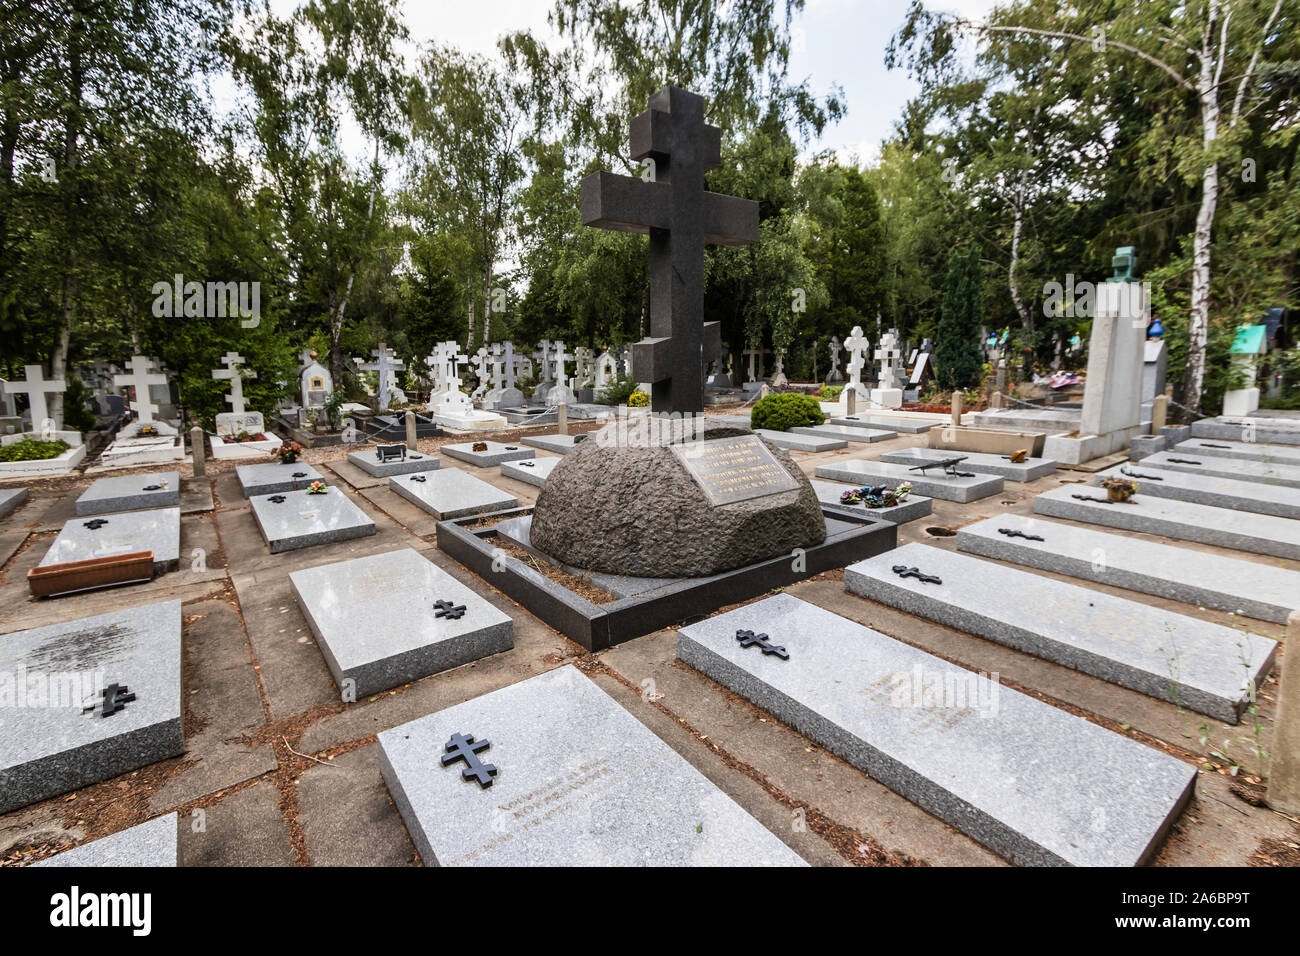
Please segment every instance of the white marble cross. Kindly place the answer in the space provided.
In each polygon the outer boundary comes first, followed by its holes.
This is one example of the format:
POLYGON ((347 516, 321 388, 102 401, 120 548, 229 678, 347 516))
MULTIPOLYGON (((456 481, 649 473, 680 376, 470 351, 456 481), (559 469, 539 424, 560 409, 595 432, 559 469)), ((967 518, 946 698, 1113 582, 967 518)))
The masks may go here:
POLYGON ((564 352, 564 342, 558 340, 553 343, 554 349, 552 360, 555 364, 554 378, 548 375, 546 381, 553 381, 558 385, 566 385, 566 361, 571 357, 564 352))
POLYGON ((508 340, 504 343, 502 359, 502 387, 506 389, 515 389, 516 375, 519 363, 525 360, 524 356, 515 354, 513 342, 508 340))
MULTIPOLYGON (((230 393, 224 396, 225 400, 230 403, 234 414, 241 415, 246 412, 245 401, 242 389, 242 383, 244 376, 239 367, 245 360, 236 352, 227 352, 221 361, 229 368, 223 369, 214 369, 211 373, 213 379, 230 379, 230 393)), ((257 378, 257 372, 249 372, 247 378, 257 378)))
POLYGON ((390 381, 396 371, 405 370, 405 363, 397 360, 393 351, 387 348, 385 343, 380 342, 378 349, 372 351, 375 361, 360 364, 359 369, 366 371, 376 371, 378 375, 378 407, 381 412, 388 410, 390 381))
POLYGON ((831 360, 830 379, 839 374, 839 368, 841 345, 837 337, 832 337, 829 343, 829 348, 831 360))
POLYGON ((490 386, 490 380, 491 376, 489 352, 487 346, 481 346, 471 361, 478 383, 471 396, 475 399, 481 398, 490 386))
POLYGON ((135 389, 135 400, 130 403, 130 407, 136 414, 139 425, 148 424, 154 422, 153 413, 160 409, 151 402, 149 388, 154 385, 166 385, 168 380, 165 374, 150 372, 150 358, 136 354, 127 364, 130 373, 114 376, 113 381, 114 387, 129 387, 135 389))
POLYGON ((873 357, 881 362, 880 389, 891 389, 898 388, 898 362, 901 357, 901 351, 898 347, 898 341, 897 334, 892 329, 883 335, 873 357))
POLYGON ((549 363, 550 350, 552 343, 548 339, 544 339, 539 342, 538 351, 533 353, 533 358, 539 361, 542 371, 543 378, 542 383, 544 384, 552 382, 551 373, 551 367, 549 363))
POLYGON ((849 385, 860 388, 862 384, 860 376, 865 363, 865 353, 869 345, 869 340, 864 336, 860 326, 854 326, 851 333, 844 343, 844 347, 850 352, 850 360, 847 367, 850 374, 849 385))
POLYGON ((460 391, 459 365, 469 361, 468 356, 461 354, 458 342, 453 340, 440 343, 436 346, 429 360, 430 366, 435 369, 440 392, 460 391))
POLYGON ((4 389, 7 394, 27 393, 33 431, 46 432, 58 430, 61 424, 50 417, 45 395, 52 393, 60 394, 66 390, 66 380, 43 380, 43 366, 37 365, 25 365, 25 381, 5 382, 4 389))

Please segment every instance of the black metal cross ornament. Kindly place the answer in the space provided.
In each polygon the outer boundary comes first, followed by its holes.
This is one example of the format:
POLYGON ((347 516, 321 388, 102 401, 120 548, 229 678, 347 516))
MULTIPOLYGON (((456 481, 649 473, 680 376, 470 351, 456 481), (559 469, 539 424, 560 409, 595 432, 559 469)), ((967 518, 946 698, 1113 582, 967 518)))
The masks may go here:
POLYGON ((93 714, 98 713, 100 717, 105 718, 125 709, 126 703, 136 701, 136 693, 129 691, 128 685, 113 683, 105 687, 101 694, 101 701, 83 708, 83 714, 93 714))
POLYGON ((898 565, 892 567, 893 572, 903 578, 916 578, 919 582, 927 583, 942 584, 942 580, 937 576, 921 573, 917 567, 908 567, 904 565, 898 565))
POLYGON ((108 524, 108 519, 101 518, 97 518, 83 523, 83 526, 91 530, 96 530, 108 524))
POLYGON ((414 482, 424 483, 428 479, 423 475, 414 475, 409 479, 414 482))
POLYGON ((647 180, 599 171, 588 175, 581 183, 581 212, 583 225, 649 235, 650 336, 632 345, 632 363, 637 380, 652 382, 651 407, 657 413, 702 412, 705 368, 721 354, 720 324, 703 322, 704 244, 746 245, 759 240, 759 203, 704 190, 704 173, 721 165, 721 130, 704 122, 704 97, 669 85, 650 97, 647 110, 633 118, 630 125, 630 150, 633 160, 651 160, 653 175, 647 180))
POLYGON ((276 504, 283 503, 286 499, 284 495, 277 494, 269 497, 269 501, 276 504))
POLYGON ((1040 536, 1028 534, 1021 530, 1008 528, 999 528, 999 533, 1008 537, 1017 537, 1032 541, 1044 541, 1045 539, 1040 536))
POLYGON ((523 467, 527 467, 531 468, 534 467, 534 463, 528 460, 524 460, 517 463, 523 467))
POLYGON ((1171 463, 1179 463, 1197 465, 1202 465, 1203 461, 1188 459, 1171 457, 1166 460, 1171 463))
POLYGON ((445 753, 441 758, 442 766, 446 767, 460 760, 464 760, 467 766, 460 771, 464 781, 477 780, 481 788, 489 788, 498 769, 494 765, 481 763, 476 753, 491 747, 488 740, 476 741, 473 735, 454 733, 445 745, 445 753))
POLYGON ((772 655, 784 660, 789 660, 789 655, 785 647, 771 643, 767 634, 755 634, 752 630, 737 630, 735 637, 744 649, 753 646, 758 647, 764 656, 772 655))
POLYGON ((445 618, 453 620, 460 619, 466 611, 466 605, 456 605, 453 601, 441 600, 435 601, 434 606, 436 609, 435 618, 445 618))

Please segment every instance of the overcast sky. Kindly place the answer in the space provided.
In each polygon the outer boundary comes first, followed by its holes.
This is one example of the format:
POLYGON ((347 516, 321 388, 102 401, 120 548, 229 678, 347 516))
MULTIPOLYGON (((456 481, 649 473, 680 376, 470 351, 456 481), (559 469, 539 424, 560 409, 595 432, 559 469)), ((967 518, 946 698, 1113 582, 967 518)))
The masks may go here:
MULTIPOLYGON (((877 155, 880 142, 888 136, 904 105, 917 88, 903 71, 888 71, 884 65, 884 51, 889 38, 903 22, 910 0, 808 0, 803 15, 797 19, 789 74, 796 81, 808 78, 814 91, 823 96, 835 83, 843 88, 848 109, 842 122, 826 130, 820 141, 810 144, 809 153, 834 148, 845 161, 852 154, 867 162, 877 155)), ((419 45, 433 39, 469 51, 492 54, 501 34, 528 28, 541 37, 553 37, 546 23, 550 0, 403 0, 405 19, 413 41, 419 45)), ((994 5, 993 0, 929 0, 932 8, 955 12, 973 19, 982 18, 994 5)), ((298 0, 272 0, 273 9, 284 14, 298 6, 298 0)))

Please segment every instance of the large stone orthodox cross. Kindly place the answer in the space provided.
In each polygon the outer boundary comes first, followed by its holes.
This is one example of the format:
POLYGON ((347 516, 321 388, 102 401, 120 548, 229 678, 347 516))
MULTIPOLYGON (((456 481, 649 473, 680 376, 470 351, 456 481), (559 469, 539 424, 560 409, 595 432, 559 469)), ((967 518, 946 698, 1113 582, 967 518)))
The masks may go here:
POLYGON ((635 378, 652 383, 652 409, 657 412, 702 412, 705 365, 721 353, 720 324, 703 322, 703 252, 705 243, 741 245, 758 241, 759 209, 757 202, 704 191, 703 172, 721 165, 719 128, 703 123, 704 101, 700 95, 668 86, 650 98, 648 109, 632 119, 630 133, 631 156, 636 160, 652 160, 650 181, 598 171, 587 176, 581 184, 581 209, 583 225, 649 234, 651 336, 633 345, 632 362, 635 378))

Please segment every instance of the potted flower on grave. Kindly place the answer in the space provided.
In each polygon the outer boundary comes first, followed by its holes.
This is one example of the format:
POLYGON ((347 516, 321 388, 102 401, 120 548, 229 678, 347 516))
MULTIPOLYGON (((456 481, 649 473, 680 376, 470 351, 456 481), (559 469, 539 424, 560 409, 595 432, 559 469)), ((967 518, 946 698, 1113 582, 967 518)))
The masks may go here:
POLYGON ((1102 485, 1107 491, 1108 501, 1119 503, 1128 502, 1137 491, 1139 486, 1137 481, 1125 478, 1107 478, 1102 481, 1102 485))
POLYGON ((261 432, 251 434, 246 431, 241 431, 232 439, 236 443, 244 443, 268 441, 267 436, 261 432))
POLYGON ((313 481, 306 490, 308 494, 317 495, 326 494, 328 490, 328 486, 323 481, 313 481))
POLYGON ((273 454, 277 457, 281 464, 291 464, 298 461, 303 451, 303 446, 296 442, 289 441, 282 444, 273 454))
POLYGON ((906 499, 911 489, 911 483, 905 482, 890 491, 886 485, 874 486, 866 486, 846 491, 841 495, 841 503, 847 505, 860 505, 869 509, 876 509, 892 507, 899 504, 906 499))

